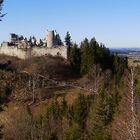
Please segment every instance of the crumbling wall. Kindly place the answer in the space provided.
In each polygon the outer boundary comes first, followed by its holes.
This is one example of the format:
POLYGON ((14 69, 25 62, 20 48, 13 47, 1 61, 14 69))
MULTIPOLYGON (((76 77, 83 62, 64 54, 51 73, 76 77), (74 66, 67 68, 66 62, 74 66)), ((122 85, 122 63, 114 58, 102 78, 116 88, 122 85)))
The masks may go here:
POLYGON ((19 49, 15 46, 6 46, 4 45, 0 47, 0 54, 5 54, 6 55, 13 56, 23 59, 27 58, 27 52, 25 50, 21 49, 19 49))
POLYGON ((5 44, 6 45, 2 45, 0 48, 0 54, 3 54, 11 56, 15 56, 22 59, 26 59, 31 57, 40 56, 48 55, 49 54, 53 56, 57 56, 57 55, 61 56, 66 59, 67 59, 67 48, 64 46, 55 47, 51 48, 43 47, 36 47, 24 49, 16 47, 17 46, 9 46, 5 44))
POLYGON ((58 56, 56 55, 61 56, 66 59, 67 59, 67 48, 64 46, 57 46, 59 47, 47 48, 39 48, 37 47, 33 48, 32 53, 33 56, 40 56, 49 54, 53 56, 58 56))

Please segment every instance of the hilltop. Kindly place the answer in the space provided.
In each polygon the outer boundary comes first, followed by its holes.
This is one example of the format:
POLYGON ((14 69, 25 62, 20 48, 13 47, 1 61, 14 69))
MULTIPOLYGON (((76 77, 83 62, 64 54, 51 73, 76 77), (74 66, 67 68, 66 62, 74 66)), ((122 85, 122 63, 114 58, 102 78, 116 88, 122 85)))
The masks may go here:
MULTIPOLYGON (((2 131, 4 139, 19 139, 23 140, 28 139, 46 139, 50 140, 55 139, 61 140, 66 139, 71 140, 76 139, 80 140, 81 139, 111 139, 111 137, 119 138, 118 133, 119 128, 125 126, 119 124, 119 120, 124 120, 120 117, 124 116, 123 106, 126 109, 128 101, 125 105, 123 105, 125 98, 125 94, 127 90, 126 79, 131 72, 127 65, 127 59, 119 57, 117 54, 111 54, 109 49, 108 49, 102 44, 100 44, 94 39, 89 40, 85 39, 79 47, 75 44, 71 45, 68 60, 60 56, 53 56, 49 55, 37 57, 33 57, 26 59, 20 59, 17 57, 1 55, 0 58, 0 95, 1 111, 0 118, 4 128, 2 131)), ((140 79, 136 77, 137 85, 140 84, 140 79)), ((136 74, 138 74, 140 70, 137 68, 136 74)), ((139 85, 135 89, 139 92, 139 85)))

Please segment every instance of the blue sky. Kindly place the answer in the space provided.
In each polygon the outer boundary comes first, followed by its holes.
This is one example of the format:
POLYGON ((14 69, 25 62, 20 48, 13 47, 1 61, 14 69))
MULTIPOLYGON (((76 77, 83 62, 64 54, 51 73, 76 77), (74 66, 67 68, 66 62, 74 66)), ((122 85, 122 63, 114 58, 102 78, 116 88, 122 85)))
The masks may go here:
POLYGON ((108 47, 140 47, 140 0, 5 0, 3 11, 7 13, 2 22, 0 22, 0 42, 5 40, 9 40, 9 34, 12 32, 29 37, 30 35, 34 35, 38 38, 44 38, 48 29, 49 30, 55 29, 60 35, 62 39, 63 39, 67 31, 69 31, 72 37, 73 41, 78 43, 86 37, 91 38, 96 36, 97 41, 104 43, 108 47))

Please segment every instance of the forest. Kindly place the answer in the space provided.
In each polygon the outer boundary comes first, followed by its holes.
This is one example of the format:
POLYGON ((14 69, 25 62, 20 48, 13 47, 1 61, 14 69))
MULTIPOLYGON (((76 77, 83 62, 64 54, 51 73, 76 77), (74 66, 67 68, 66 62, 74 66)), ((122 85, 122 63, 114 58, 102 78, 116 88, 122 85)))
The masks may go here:
POLYGON ((101 43, 99 44, 95 38, 88 40, 86 37, 81 43, 79 47, 76 43, 72 43, 70 34, 68 31, 65 38, 66 45, 68 48, 69 58, 66 60, 58 56, 54 57, 50 56, 34 57, 26 60, 22 60, 15 57, 4 56, 0 55, 0 97, 1 111, 0 115, 1 121, 1 138, 8 140, 66 140, 113 140, 140 139, 139 130, 139 121, 140 93, 139 95, 140 80, 139 75, 140 71, 140 67, 128 67, 127 62, 127 58, 122 58, 115 54, 110 53, 110 50, 101 43))

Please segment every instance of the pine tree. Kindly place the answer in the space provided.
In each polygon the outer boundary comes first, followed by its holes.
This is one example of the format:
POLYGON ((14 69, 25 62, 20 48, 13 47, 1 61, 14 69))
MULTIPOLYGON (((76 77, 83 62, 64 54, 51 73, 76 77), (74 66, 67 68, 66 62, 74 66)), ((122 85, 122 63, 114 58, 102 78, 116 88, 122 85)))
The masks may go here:
POLYGON ((117 54, 113 56, 113 67, 114 65, 113 70, 115 71, 113 71, 115 75, 116 84, 117 83, 120 81, 125 69, 127 68, 127 59, 125 58, 120 58, 117 54))
POLYGON ((69 32, 67 32, 65 38, 65 42, 67 47, 71 47, 72 43, 71 40, 71 36, 69 32))
POLYGON ((87 98, 85 95, 81 94, 80 94, 74 105, 74 113, 73 117, 75 118, 73 118, 76 123, 79 124, 80 128, 83 130, 85 127, 88 114, 90 105, 90 97, 89 99, 87 95, 87 98))
POLYGON ((80 94, 78 98, 76 100, 74 104, 70 107, 69 106, 68 117, 67 117, 70 121, 70 127, 67 134, 66 135, 66 140, 82 140, 84 138, 86 130, 85 131, 86 127, 87 118, 89 111, 91 102, 93 98, 91 97, 93 96, 85 96, 84 94, 80 94))
POLYGON ((65 98, 64 96, 61 104, 61 112, 63 116, 66 116, 67 114, 68 109, 68 105, 65 99, 65 98))
POLYGON ((113 106, 112 97, 107 94, 107 93, 108 92, 103 89, 100 94, 96 97, 96 101, 95 102, 91 107, 90 117, 89 122, 89 134, 91 139, 95 139, 98 140, 102 139, 107 140, 111 139, 111 136, 109 131, 108 130, 108 126, 111 122, 113 117, 113 106))
POLYGON ((74 123, 70 128, 66 134, 65 133, 65 137, 64 140, 83 140, 82 135, 83 137, 83 133, 81 129, 78 124, 74 123))
POLYGON ((57 33, 55 38, 57 46, 58 45, 63 45, 63 43, 59 34, 57 33))
POLYGON ((80 50, 77 45, 78 44, 74 44, 71 49, 70 54, 69 61, 73 71, 77 73, 80 73, 80 67, 81 61, 80 50))
POLYGON ((95 60, 97 56, 96 57, 97 50, 96 43, 96 39, 94 38, 92 38, 89 43, 90 55, 90 59, 89 57, 90 61, 90 65, 94 66, 92 65, 96 64, 96 60, 95 60))
POLYGON ((90 64, 90 58, 89 60, 90 56, 90 53, 89 42, 87 38, 85 38, 85 39, 81 44, 80 49, 81 47, 81 74, 85 74, 88 73, 91 67, 90 64))
POLYGON ((72 44, 71 37, 71 36, 69 32, 67 32, 65 38, 65 43, 68 49, 67 56, 68 54, 68 60, 69 58, 72 44))
POLYGON ((57 97, 54 97, 54 98, 50 107, 50 116, 51 114, 53 118, 57 120, 58 119, 62 116, 61 115, 60 105, 58 104, 57 97))
POLYGON ((90 42, 90 49, 93 56, 92 56, 94 60, 94 63, 97 64, 98 60, 98 53, 99 47, 98 43, 95 38, 92 38, 90 42))

